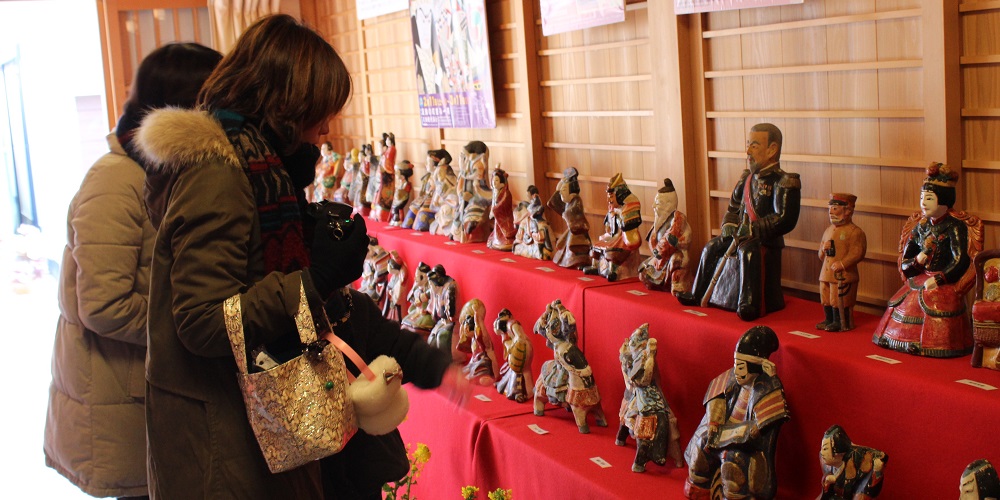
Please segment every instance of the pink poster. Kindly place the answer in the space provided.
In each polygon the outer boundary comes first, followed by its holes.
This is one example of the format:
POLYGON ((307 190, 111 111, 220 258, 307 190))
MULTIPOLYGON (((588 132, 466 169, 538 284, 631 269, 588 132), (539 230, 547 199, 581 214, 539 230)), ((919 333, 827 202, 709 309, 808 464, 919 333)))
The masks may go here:
POLYGON ((624 0, 540 0, 543 36, 548 36, 571 31, 625 21, 625 11, 624 0))
POLYGON ((728 10, 763 7, 796 4, 801 4, 805 0, 675 0, 675 14, 686 14, 706 12, 728 10))

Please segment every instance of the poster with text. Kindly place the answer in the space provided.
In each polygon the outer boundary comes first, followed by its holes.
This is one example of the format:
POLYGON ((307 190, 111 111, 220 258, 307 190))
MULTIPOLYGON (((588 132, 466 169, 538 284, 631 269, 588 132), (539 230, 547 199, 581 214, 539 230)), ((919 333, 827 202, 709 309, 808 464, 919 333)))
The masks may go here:
POLYGON ((543 36, 548 36, 571 31, 625 21, 625 9, 624 0, 540 0, 543 36))
POLYGON ((675 14, 686 14, 706 12, 728 10, 763 7, 796 4, 802 4, 805 0, 675 0, 675 14))
POLYGON ((496 117, 489 45, 489 39, 484 0, 411 0, 410 9, 421 125, 426 128, 496 128, 496 117))
POLYGON ((362 20, 372 18, 382 15, 406 10, 408 6, 408 0, 356 0, 356 5, 357 19, 362 20))

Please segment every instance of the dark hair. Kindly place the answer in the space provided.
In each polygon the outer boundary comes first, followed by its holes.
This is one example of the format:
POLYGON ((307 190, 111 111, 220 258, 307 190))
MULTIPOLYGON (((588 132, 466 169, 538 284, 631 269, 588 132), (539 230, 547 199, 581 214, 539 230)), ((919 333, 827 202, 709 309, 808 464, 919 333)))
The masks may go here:
POLYGON ((938 204, 951 208, 955 206, 957 195, 955 187, 944 186, 928 182, 923 184, 921 189, 924 191, 934 192, 937 197, 938 204))
POLYGON ((193 108, 202 85, 222 59, 222 55, 213 49, 196 43, 171 43, 153 50, 140 63, 130 89, 129 97, 124 107, 140 119, 151 110, 166 107, 193 108))
POLYGON ((249 27, 240 37, 232 51, 226 55, 205 84, 199 97, 199 103, 209 111, 226 110, 240 114, 272 129, 282 144, 276 145, 279 150, 289 151, 298 146, 301 132, 319 124, 343 108, 351 93, 351 80, 347 68, 335 50, 317 33, 288 15, 280 14, 262 18, 249 27))
POLYGON ((770 123, 759 123, 751 127, 751 132, 766 132, 768 135, 766 147, 773 143, 777 144, 778 149, 775 155, 775 162, 780 159, 783 138, 782 133, 778 127, 770 123))
POLYGON ((471 154, 481 154, 485 153, 488 149, 487 145, 484 142, 476 140, 478 141, 471 141, 464 147, 465 151, 471 154))
POLYGON ((445 164, 450 164, 452 160, 452 157, 448 151, 444 149, 439 149, 435 150, 428 150, 427 155, 434 159, 439 164, 443 159, 445 164))
POLYGON ((839 425, 834 424, 824 434, 824 438, 830 438, 832 446, 831 450, 833 454, 840 454, 845 453, 850 450, 852 443, 845 430, 839 425))
POLYGON ((329 141, 324 141, 321 146, 325 146, 332 151, 333 150, 333 146, 331 142, 329 141))

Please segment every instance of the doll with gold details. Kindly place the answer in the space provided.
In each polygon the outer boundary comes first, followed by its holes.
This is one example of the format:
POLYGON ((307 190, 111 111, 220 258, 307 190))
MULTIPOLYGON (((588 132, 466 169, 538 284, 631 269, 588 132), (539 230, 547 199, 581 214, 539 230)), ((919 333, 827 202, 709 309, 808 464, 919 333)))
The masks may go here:
POLYGON ((641 258, 639 250, 643 240, 638 230, 641 224, 640 202, 637 196, 631 192, 620 172, 610 179, 607 189, 608 211, 604 221, 604 232, 592 246, 591 254, 592 262, 591 266, 583 268, 584 273, 604 276, 610 282, 637 276, 641 258))

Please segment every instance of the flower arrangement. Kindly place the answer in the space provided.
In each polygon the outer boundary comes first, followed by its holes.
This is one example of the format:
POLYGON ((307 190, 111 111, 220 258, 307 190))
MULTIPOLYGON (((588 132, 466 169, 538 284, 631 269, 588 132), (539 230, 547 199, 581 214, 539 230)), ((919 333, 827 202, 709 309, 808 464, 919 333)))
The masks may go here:
POLYGON ((410 466, 408 474, 398 481, 387 483, 382 488, 385 493, 384 500, 414 500, 415 496, 411 496, 411 489, 413 485, 417 484, 417 480, 425 464, 430 460, 431 455, 428 445, 421 443, 417 443, 416 447, 411 452, 411 447, 407 444, 407 449, 410 466))
MULTIPOLYGON (((512 500, 512 489, 507 489, 499 488, 487 494, 488 500, 512 500)), ((478 500, 479 487, 471 486, 466 486, 461 489, 462 500, 478 500)))

